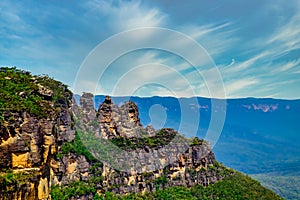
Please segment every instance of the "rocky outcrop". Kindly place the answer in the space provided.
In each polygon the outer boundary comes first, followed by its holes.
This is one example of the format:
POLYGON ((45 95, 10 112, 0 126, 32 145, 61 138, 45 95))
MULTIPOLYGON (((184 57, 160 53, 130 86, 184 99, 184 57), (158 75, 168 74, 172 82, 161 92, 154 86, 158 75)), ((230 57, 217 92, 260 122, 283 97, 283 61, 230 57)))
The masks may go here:
MULTIPOLYGON (((80 99, 80 106, 76 105, 75 101, 72 97, 70 92, 66 92, 64 99, 57 99, 55 92, 40 83, 37 78, 30 80, 36 84, 36 88, 33 92, 43 99, 43 104, 51 105, 46 115, 37 116, 27 111, 11 110, 2 114, 3 119, 0 124, 0 179, 4 179, 0 191, 0 199, 50 199, 50 193, 51 187, 56 185, 67 186, 75 182, 88 182, 100 193, 107 191, 112 191, 119 194, 125 194, 133 192, 139 192, 154 191, 160 188, 183 185, 192 186, 196 184, 207 185, 223 178, 222 167, 215 168, 216 161, 210 146, 204 141, 198 140, 197 144, 189 145, 190 140, 185 139, 172 129, 154 130, 152 126, 144 127, 140 123, 138 107, 130 100, 119 107, 112 102, 111 98, 107 96, 96 112, 94 106, 93 95, 85 92, 80 99), (89 148, 75 131, 79 123, 80 129, 91 132, 95 140, 102 139, 116 146, 119 152, 109 151, 114 160, 114 164, 94 154, 88 153, 89 148), (127 168, 122 168, 124 163, 127 168)), ((26 99, 31 94, 27 92, 17 93, 22 99, 26 99)), ((90 198, 91 194, 77 198, 90 198)))
MULTIPOLYGON (((116 106, 108 95, 100 106, 95 117, 92 105, 94 105, 91 95, 85 94, 80 98, 81 107, 76 109, 82 110, 80 122, 81 128, 94 133, 94 139, 103 138, 116 144, 123 150, 120 157, 120 153, 115 155, 112 149, 110 153, 115 162, 112 164, 98 157, 101 162, 105 161, 102 167, 98 167, 98 173, 100 172, 101 181, 95 186, 99 192, 112 191, 118 194, 125 194, 134 192, 141 193, 148 191, 154 191, 160 188, 175 186, 186 186, 190 187, 198 184, 206 186, 224 178, 226 169, 218 165, 211 148, 207 142, 197 139, 195 143, 187 144, 192 141, 185 139, 172 129, 165 129, 156 131, 151 127, 144 128, 140 123, 137 106, 132 102, 126 102, 120 107, 116 106), (128 168, 123 168, 119 166, 123 162, 128 163, 128 168), (184 140, 176 143, 176 137, 184 140), (99 127, 92 125, 97 121, 99 127)), ((88 178, 96 176, 93 172, 88 172, 88 178)), ((84 179, 82 174, 78 180, 84 179)), ((78 173, 79 168, 75 169, 78 173)))
MULTIPOLYGON (((93 95, 85 92, 80 99, 80 106, 76 105, 71 93, 65 85, 46 76, 33 76, 28 72, 19 70, 15 68, 0 68, 1 101, 0 106, 0 199, 14 200, 89 199, 107 192, 113 192, 117 194, 142 193, 173 186, 182 186, 191 187, 195 185, 201 185, 206 186, 237 172, 226 168, 218 163, 208 143, 197 138, 191 139, 185 138, 172 129, 154 130, 152 126, 143 127, 140 122, 138 108, 134 103, 129 101, 120 106, 116 106, 108 95, 96 112, 94 106, 93 95)), ((233 191, 238 191, 240 187, 236 187, 233 191)))
MULTIPOLYGON (((225 177, 221 172, 225 169, 220 168, 215 170, 211 170, 215 162, 214 154, 210 151, 207 155, 202 155, 203 148, 194 146, 189 148, 185 153, 176 157, 177 161, 158 170, 151 171, 147 171, 140 173, 133 171, 129 173, 116 171, 109 166, 104 165, 103 170, 103 189, 111 191, 120 194, 147 192, 153 191, 167 187, 178 186, 186 186, 190 187, 198 184, 206 186, 219 180, 225 177)), ((152 166, 154 170, 156 168, 152 166)))
MULTIPOLYGON (((12 112, 8 115, 4 114, 5 122, 0 127, 1 134, 0 153, 0 168, 13 170, 13 174, 21 174, 22 178, 15 185, 0 189, 0 199, 50 199, 51 186, 59 185, 63 187, 67 187, 74 182, 87 182, 96 189, 97 193, 102 193, 109 191, 119 194, 125 194, 133 192, 142 193, 148 191, 154 191, 160 188, 175 186, 192 186, 198 184, 206 186, 225 177, 224 172, 225 168, 217 167, 214 155, 209 145, 204 141, 200 140, 195 144, 188 144, 189 141, 185 139, 178 143, 183 137, 172 129, 154 130, 151 126, 143 127, 140 122, 138 108, 133 102, 125 102, 120 108, 112 102, 111 98, 107 96, 96 112, 92 94, 84 93, 80 100, 80 108, 70 96, 67 101, 62 101, 55 107, 47 118, 39 118, 26 112, 12 112), (91 159, 91 155, 87 156, 82 149, 76 150, 80 144, 80 148, 84 148, 75 132, 76 123, 80 124, 82 129, 93 132, 95 139, 104 139, 116 145, 122 150, 122 154, 115 157, 118 166, 114 166, 99 157, 91 159), (121 170, 121 162, 130 163, 128 170, 121 170), (66 147, 74 145, 70 150, 66 147)), ((46 101, 51 101, 53 93, 40 87, 46 101)), ((87 194, 76 199, 87 199, 92 198, 94 194, 87 194)), ((7 173, 2 170, 1 175, 7 173)))
MULTIPOLYGON (((140 125, 140 120, 138 116, 139 114, 137 106, 132 102, 129 101, 125 103, 120 107, 112 103, 111 97, 106 96, 105 100, 100 106, 97 113, 100 130, 100 134, 102 138, 109 139, 116 137, 122 137, 126 138, 135 137, 139 137, 140 132, 143 128, 141 124, 140 125)), ((81 106, 85 109, 85 105, 81 106)), ((81 103, 84 99, 82 97, 81 103)))
MULTIPOLYGON (((70 142, 74 140, 75 132, 71 126, 72 122, 69 110, 69 103, 72 99, 68 98, 69 102, 65 102, 65 105, 61 105, 51 110, 47 118, 40 118, 27 112, 16 112, 12 111, 8 114, 7 112, 3 114, 5 121, 0 126, 0 175, 5 176, 7 170, 12 170, 12 173, 18 175, 19 177, 14 185, 3 185, 3 188, 0 188, 0 199, 49 199, 50 185, 55 169, 53 162, 54 157, 57 153, 61 144, 65 142, 70 142)), ((39 91, 45 96, 44 101, 52 101, 53 93, 54 92, 39 84, 39 91)))

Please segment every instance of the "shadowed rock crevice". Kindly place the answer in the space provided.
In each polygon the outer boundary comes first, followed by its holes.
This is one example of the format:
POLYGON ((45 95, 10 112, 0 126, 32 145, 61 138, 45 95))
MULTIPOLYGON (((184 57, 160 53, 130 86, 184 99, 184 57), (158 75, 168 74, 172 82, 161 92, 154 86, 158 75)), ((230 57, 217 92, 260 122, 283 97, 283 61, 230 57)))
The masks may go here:
POLYGON ((154 130, 152 126, 144 127, 140 123, 138 107, 130 100, 119 107, 112 102, 111 98, 107 96, 96 112, 94 106, 93 95, 85 92, 80 99, 80 106, 77 105, 71 93, 65 85, 48 77, 33 76, 29 73, 12 68, 0 68, 0 85, 3 91, 0 95, 3 100, 0 105, 0 199, 10 200, 83 199, 92 199, 107 192, 112 192, 116 194, 142 193, 160 190, 175 186, 192 187, 196 185, 208 186, 226 178, 234 176, 236 172, 221 165, 217 162, 210 146, 207 142, 196 138, 187 139, 172 129, 154 130))
POLYGON ((190 187, 198 184, 206 186, 234 173, 218 164, 208 143, 202 140, 185 138, 174 130, 170 129, 154 130, 152 126, 143 127, 140 123, 138 108, 133 102, 127 101, 120 107, 114 104, 108 95, 99 107, 96 116, 93 110, 93 96, 89 94, 85 93, 80 99, 81 106, 76 108, 74 112, 81 112, 82 114, 78 119, 81 131, 86 132, 92 132, 94 140, 100 139, 104 139, 110 142, 121 150, 112 149, 105 153, 96 151, 101 149, 101 145, 94 148, 89 148, 90 142, 85 141, 86 146, 100 161, 104 161, 101 177, 102 181, 101 188, 97 188, 103 191, 112 191, 118 194, 125 194, 133 192, 139 192, 154 191, 158 188, 162 188, 174 186, 186 186, 190 187), (114 161, 104 160, 106 156, 114 159, 114 161), (122 168, 122 163, 125 163, 126 168, 122 168), (217 165, 214 170, 210 169, 217 165), (98 123, 96 126, 95 121, 98 123))

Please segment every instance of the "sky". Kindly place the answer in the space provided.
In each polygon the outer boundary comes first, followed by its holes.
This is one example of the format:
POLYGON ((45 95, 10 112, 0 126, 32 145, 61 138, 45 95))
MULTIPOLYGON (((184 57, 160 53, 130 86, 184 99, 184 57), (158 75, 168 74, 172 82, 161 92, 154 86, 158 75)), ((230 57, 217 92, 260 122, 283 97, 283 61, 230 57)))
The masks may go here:
POLYGON ((192 0, 187 1, 171 0, 134 1, 76 0, 26 1, 0 0, 0 66, 14 66, 31 72, 35 74, 46 74, 67 84, 76 93, 90 91, 97 94, 147 96, 196 96, 234 98, 250 97, 292 99, 300 99, 300 0, 238 0, 224 0, 214 1, 192 0), (162 46, 166 48, 146 48, 142 46, 131 51, 121 54, 122 50, 135 45, 143 44, 144 40, 155 47, 162 46), (188 38, 202 48, 201 52, 183 42, 188 38), (170 31, 162 34, 153 33, 151 27, 161 31, 170 31), (109 58, 114 58, 107 66, 100 65, 109 58), (126 38, 118 42, 123 33, 132 33, 126 38), (201 60, 194 65, 189 60, 196 57, 201 60), (182 56, 168 49, 181 49, 182 56), (101 45, 111 41, 115 42, 110 46, 101 45))

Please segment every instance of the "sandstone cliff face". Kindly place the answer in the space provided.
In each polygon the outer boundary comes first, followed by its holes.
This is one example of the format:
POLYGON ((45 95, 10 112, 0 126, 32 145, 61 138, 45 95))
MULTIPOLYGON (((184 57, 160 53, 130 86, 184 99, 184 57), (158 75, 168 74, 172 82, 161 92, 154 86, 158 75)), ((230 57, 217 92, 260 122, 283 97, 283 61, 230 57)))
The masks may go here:
MULTIPOLYGON (((113 167, 108 163, 104 162, 102 166, 97 168, 98 173, 100 172, 101 181, 95 186, 99 192, 112 191, 118 194, 125 194, 135 192, 139 193, 149 191, 154 191, 160 188, 175 186, 192 186, 199 184, 206 186, 219 180, 225 177, 224 168, 215 166, 217 162, 211 149, 207 142, 200 140, 193 144, 181 143, 178 145, 175 143, 166 147, 168 143, 175 137, 179 135, 177 132, 171 129, 164 129, 156 132, 152 127, 142 127, 138 115, 138 107, 132 102, 126 102, 120 107, 113 104, 110 97, 106 97, 105 101, 101 104, 95 116, 94 103, 90 94, 85 94, 80 98, 81 108, 76 108, 81 110, 81 123, 95 134, 95 138, 105 138, 112 142, 119 141, 120 146, 125 152, 119 160, 115 157, 117 163, 126 161, 130 166, 131 171, 125 171, 119 170, 113 167), (99 125, 94 127, 95 120, 99 125), (157 143, 152 144, 152 140, 157 143), (147 138, 150 138, 150 144, 147 138), (127 144, 122 146, 123 142, 127 144), (138 162, 134 164, 138 159, 138 162)), ((88 177, 90 178, 96 175, 89 170, 88 177)), ((80 175, 79 180, 86 178, 86 176, 80 175)), ((77 161, 76 166, 80 166, 77 161)), ((78 167, 75 171, 80 171, 78 167)))
MULTIPOLYGON (((54 112, 46 119, 40 119, 25 112, 6 116, 6 123, 1 124, 0 162, 0 169, 12 169, 14 173, 21 173, 25 178, 19 181, 16 185, 0 189, 0 199, 50 199, 50 188, 55 185, 66 186, 73 182, 87 182, 93 186, 99 194, 108 191, 112 191, 118 194, 125 194, 133 192, 139 192, 154 191, 160 188, 183 185, 188 186, 199 184, 206 186, 225 177, 224 169, 220 167, 215 167, 216 160, 210 146, 204 141, 199 140, 197 144, 190 145, 186 143, 178 145, 175 144, 165 148, 166 144, 179 134, 175 130, 169 129, 155 131, 151 126, 144 128, 140 123, 137 106, 132 102, 126 102, 121 107, 115 106, 108 96, 96 112, 91 94, 84 93, 80 100, 81 107, 77 107, 75 101, 69 97, 67 101, 59 107, 59 112, 54 112), (89 158, 84 154, 75 151, 63 152, 63 145, 74 143, 76 139, 72 116, 80 116, 80 123, 85 129, 92 130, 96 138, 103 138, 113 142, 125 139, 131 146, 120 146, 125 152, 120 159, 129 163, 134 163, 134 159, 138 159, 138 163, 131 166, 132 170, 124 171, 116 169, 108 163, 89 158), (157 142, 153 144, 146 139, 150 138, 157 142)), ((73 199, 92 199, 93 194, 80 195, 73 199)), ((48 89, 46 95, 54 95, 48 89)))
POLYGON ((52 101, 54 92, 39 84, 38 94, 46 101, 52 104, 52 108, 49 112, 48 118, 40 118, 27 112, 18 112, 13 110, 3 113, 4 122, 0 122, 0 174, 4 180, 0 180, 4 183, 6 179, 7 184, 2 184, 0 190, 0 199, 49 199, 50 184, 56 167, 53 160, 59 149, 59 145, 65 142, 73 141, 75 136, 75 132, 71 126, 72 122, 69 110, 69 104, 72 98, 71 93, 66 92, 67 101, 62 101, 54 107, 52 101), (17 177, 14 184, 10 184, 11 178, 4 179, 7 173, 17 177))
MULTIPOLYGON (((97 113, 99 126, 100 126, 100 134, 102 138, 109 139, 116 137, 123 137, 127 138, 134 137, 138 137, 139 133, 141 132, 142 126, 140 123, 140 120, 138 116, 138 110, 136 105, 132 102, 127 102, 120 107, 112 103, 111 98, 107 96, 104 101, 100 106, 97 113)), ((85 106, 82 107, 85 109, 85 106)))

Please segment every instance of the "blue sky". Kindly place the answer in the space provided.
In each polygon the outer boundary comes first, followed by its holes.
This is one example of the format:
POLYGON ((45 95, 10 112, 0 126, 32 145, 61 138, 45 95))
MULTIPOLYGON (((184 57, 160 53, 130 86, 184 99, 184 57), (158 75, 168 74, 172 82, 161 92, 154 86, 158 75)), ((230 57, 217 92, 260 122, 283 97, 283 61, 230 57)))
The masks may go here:
MULTIPOLYGON (((105 1, 101 0, 81 1, 60 1, 56 0, 48 1, 24 1, 2 0, 0 4, 0 66, 16 66, 22 69, 28 70, 36 74, 47 74, 69 85, 72 90, 78 72, 84 60, 97 45, 113 35, 123 31, 146 27, 160 27, 178 31, 192 38, 202 46, 213 60, 222 78, 227 98, 250 97, 267 97, 289 99, 300 99, 300 0, 267 0, 263 1, 255 0, 237 0, 203 1, 199 0, 181 1, 161 0, 143 1, 105 1)), ((166 52, 146 49, 134 52, 119 58, 107 69, 103 81, 99 83, 96 93, 106 93, 116 95, 132 95, 149 96, 156 95, 167 96, 171 95, 182 96, 189 96, 188 88, 193 88, 195 96, 211 96, 205 84, 205 80, 198 79, 193 70, 183 59, 166 52), (107 88, 119 81, 123 77, 120 71, 127 72, 118 92, 112 93, 107 88), (158 84, 137 85, 150 76, 153 84, 163 80, 162 84, 168 84, 168 88, 158 84), (188 79, 188 84, 178 77, 178 73, 188 79), (133 70, 132 66, 145 65, 142 69, 133 70), (161 69, 158 73, 155 69, 161 69)), ((89 87, 89 74, 86 78, 85 88, 89 87)))

